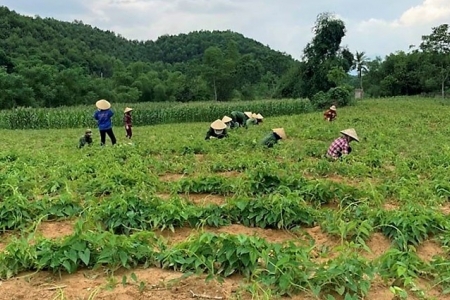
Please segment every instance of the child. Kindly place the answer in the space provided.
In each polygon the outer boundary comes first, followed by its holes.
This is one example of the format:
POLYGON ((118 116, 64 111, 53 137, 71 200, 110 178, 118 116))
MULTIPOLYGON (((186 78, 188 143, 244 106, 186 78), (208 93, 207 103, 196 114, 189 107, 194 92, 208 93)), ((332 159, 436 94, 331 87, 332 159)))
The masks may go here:
POLYGON ((85 136, 84 134, 79 140, 79 147, 77 148, 82 148, 87 144, 89 146, 91 146, 93 141, 92 140, 92 133, 91 129, 87 129, 85 132, 85 136))
POLYGON ((131 111, 134 109, 126 107, 124 111, 124 117, 123 119, 126 132, 126 138, 127 138, 131 139, 132 135, 132 120, 131 111))

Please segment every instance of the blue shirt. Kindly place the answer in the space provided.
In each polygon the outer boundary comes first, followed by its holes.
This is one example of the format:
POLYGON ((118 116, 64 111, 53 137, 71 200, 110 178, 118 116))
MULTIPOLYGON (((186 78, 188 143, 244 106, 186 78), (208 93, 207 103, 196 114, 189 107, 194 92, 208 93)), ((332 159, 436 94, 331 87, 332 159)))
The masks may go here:
POLYGON ((97 120, 99 130, 107 130, 111 128, 112 128, 112 121, 111 119, 114 114, 114 112, 110 109, 106 109, 108 110, 97 110, 94 115, 93 117, 97 120))

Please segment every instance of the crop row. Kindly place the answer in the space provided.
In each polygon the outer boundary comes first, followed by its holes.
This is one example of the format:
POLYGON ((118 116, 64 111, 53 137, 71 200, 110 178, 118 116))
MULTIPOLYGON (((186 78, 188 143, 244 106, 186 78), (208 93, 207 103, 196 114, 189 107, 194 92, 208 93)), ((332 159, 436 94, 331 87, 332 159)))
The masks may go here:
POLYGON ((318 224, 328 233, 341 238, 344 241, 353 241, 362 244, 377 230, 393 241, 393 247, 406 251, 410 245, 417 246, 430 237, 439 236, 450 228, 450 224, 446 216, 435 210, 418 206, 409 206, 393 211, 381 210, 366 203, 354 203, 338 211, 312 208, 310 204, 295 194, 282 195, 278 194, 256 196, 251 199, 247 197, 231 199, 223 205, 211 204, 207 206, 198 206, 177 196, 164 201, 156 196, 139 197, 130 192, 119 196, 112 196, 106 201, 90 200, 82 205, 69 197, 49 198, 31 202, 23 198, 12 197, 0 202, 0 227, 1 231, 26 228, 36 220, 44 218, 48 219, 63 218, 79 215, 94 228, 101 227, 116 234, 130 234, 138 230, 152 230, 169 228, 210 226, 217 227, 233 224, 240 224, 251 227, 282 229, 291 229, 314 226, 318 224))
MULTIPOLYGON (((194 122, 208 122, 224 116, 235 110, 240 111, 254 111, 267 116, 274 116, 289 115, 305 113, 312 111, 312 106, 308 100, 298 99, 285 99, 283 100, 265 100, 240 102, 179 104, 170 106, 165 103, 160 105, 156 104, 133 104, 133 124, 136 126, 143 126, 160 124, 194 122)), ((41 108, 37 109, 33 108, 18 108, 11 110, 0 112, 0 128, 7 129, 37 129, 95 127, 95 122, 92 117, 95 110, 95 106, 87 107, 65 108, 53 108, 49 109, 41 108)), ((122 112, 126 105, 124 104, 113 104, 113 109, 116 113, 113 118, 113 122, 117 125, 122 124, 122 112)))
POLYGON ((38 239, 32 244, 25 238, 13 240, 0 254, 0 278, 9 278, 23 271, 44 270, 73 273, 82 268, 92 268, 105 267, 113 272, 120 268, 133 268, 139 265, 160 267, 185 272, 207 273, 211 279, 216 275, 226 277, 236 274, 241 274, 249 278, 257 279, 261 284, 273 290, 278 294, 291 295, 305 290, 317 297, 338 293, 348 299, 356 299, 367 294, 375 274, 379 274, 385 281, 394 281, 397 286, 412 284, 413 279, 424 276, 432 278, 446 288, 449 284, 448 275, 450 275, 448 264, 443 257, 437 257, 429 263, 422 261, 413 250, 401 251, 392 248, 373 262, 361 257, 361 248, 351 243, 346 245, 337 257, 324 262, 317 262, 314 246, 308 245, 269 243, 262 238, 237 235, 203 233, 168 248, 166 241, 151 232, 141 232, 128 236, 118 235, 108 232, 84 231, 80 222, 74 234, 58 240, 38 239))

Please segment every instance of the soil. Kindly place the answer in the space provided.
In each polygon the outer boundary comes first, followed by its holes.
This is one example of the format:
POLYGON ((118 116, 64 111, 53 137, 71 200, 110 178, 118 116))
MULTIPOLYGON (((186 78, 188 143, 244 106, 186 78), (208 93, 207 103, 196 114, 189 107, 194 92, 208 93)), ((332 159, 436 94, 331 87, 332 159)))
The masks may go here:
POLYGON ((48 239, 54 239, 70 235, 74 232, 74 227, 73 227, 75 222, 70 220, 66 220, 68 221, 56 221, 42 222, 38 227, 37 233, 44 235, 42 236, 48 239))
POLYGON ((443 204, 440 208, 441 212, 446 215, 449 215, 450 213, 450 203, 447 203, 443 204))
POLYGON ((169 230, 159 231, 155 231, 156 234, 163 237, 168 240, 168 244, 173 244, 181 242, 187 240, 191 236, 205 232, 209 232, 217 234, 225 233, 228 234, 236 234, 234 235, 243 234, 249 236, 257 236, 263 238, 271 243, 283 243, 287 241, 294 241, 300 239, 293 234, 287 231, 245 227, 247 226, 238 225, 234 224, 234 225, 219 227, 220 228, 206 227, 200 229, 186 228, 176 228, 174 232, 169 230))
MULTIPOLYGON (((147 269, 136 269, 131 271, 119 270, 112 276, 106 275, 104 271, 81 270, 74 274, 58 276, 47 272, 29 273, 4 282, 0 282, 1 286, 0 300, 23 299, 65 299, 69 300, 88 299, 104 300, 109 299, 123 300, 142 299, 158 300, 163 299, 193 299, 191 291, 197 295, 203 295, 211 297, 222 297, 219 299, 229 299, 233 294, 240 293, 240 283, 243 282, 241 276, 233 276, 224 280, 222 284, 215 281, 205 282, 205 276, 191 276, 183 279, 183 273, 153 268, 147 269), (123 287, 122 282, 123 276, 127 276, 127 284, 123 287), (138 283, 134 282, 131 278, 132 272, 136 275, 138 283), (141 282, 145 283, 144 289, 140 293, 139 286, 141 282)), ((242 299, 251 299, 243 294, 242 299)))
POLYGON ((219 172, 215 174, 226 177, 232 177, 230 178, 241 176, 242 174, 242 173, 235 171, 227 171, 223 172, 219 172))
POLYGON ((375 232, 367 242, 366 240, 366 245, 370 248, 371 252, 363 251, 365 252, 361 254, 366 258, 372 260, 377 258, 386 252, 391 246, 391 241, 381 233, 375 232))
POLYGON ((440 245, 436 242, 432 240, 427 240, 420 244, 417 248, 417 254, 422 261, 430 262, 435 255, 443 255, 446 253, 445 252, 440 245))
POLYGON ((399 205, 393 202, 389 201, 383 204, 383 209, 389 211, 396 210, 400 209, 399 205))
MULTIPOLYGON (((203 205, 214 204, 221 205, 226 203, 227 202, 225 197, 220 195, 216 195, 204 193, 199 193, 197 194, 192 193, 188 194, 179 194, 177 195, 185 199, 192 202, 197 205, 203 205)), ((157 194, 158 197, 164 200, 169 200, 171 197, 171 195, 166 193, 161 193, 157 194)))
POLYGON ((375 183, 376 179, 371 178, 367 178, 363 180, 353 179, 342 176, 335 174, 328 174, 325 176, 319 176, 311 174, 306 173, 302 175, 307 179, 311 180, 320 179, 324 179, 337 183, 341 184, 345 184, 354 187, 358 187, 367 180, 366 181, 370 180, 370 182, 375 183))
POLYGON ((170 182, 177 181, 188 176, 185 174, 180 174, 166 173, 166 174, 159 176, 159 180, 163 182, 170 182))

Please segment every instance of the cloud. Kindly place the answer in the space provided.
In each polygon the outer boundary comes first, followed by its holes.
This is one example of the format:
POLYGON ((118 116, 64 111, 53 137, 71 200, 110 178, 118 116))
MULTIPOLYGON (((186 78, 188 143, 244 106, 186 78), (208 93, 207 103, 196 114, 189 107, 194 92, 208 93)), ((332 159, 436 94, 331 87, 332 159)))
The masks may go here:
POLYGON ((353 45, 361 45, 359 51, 365 51, 371 56, 379 55, 381 56, 401 50, 407 51, 410 45, 416 45, 420 44, 422 35, 430 34, 432 28, 450 20, 450 0, 425 0, 422 4, 411 7, 405 11, 396 18, 392 20, 388 20, 373 18, 359 22, 350 26, 349 34, 346 40, 353 45))

